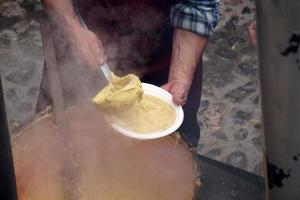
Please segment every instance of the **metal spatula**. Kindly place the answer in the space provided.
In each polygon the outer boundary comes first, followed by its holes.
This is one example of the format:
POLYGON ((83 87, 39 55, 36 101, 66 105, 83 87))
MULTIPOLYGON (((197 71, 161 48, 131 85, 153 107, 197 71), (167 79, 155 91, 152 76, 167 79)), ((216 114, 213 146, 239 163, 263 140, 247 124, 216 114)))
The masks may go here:
POLYGON ((111 72, 107 64, 108 63, 104 63, 104 64, 100 66, 101 69, 104 75, 108 82, 110 80, 111 72))

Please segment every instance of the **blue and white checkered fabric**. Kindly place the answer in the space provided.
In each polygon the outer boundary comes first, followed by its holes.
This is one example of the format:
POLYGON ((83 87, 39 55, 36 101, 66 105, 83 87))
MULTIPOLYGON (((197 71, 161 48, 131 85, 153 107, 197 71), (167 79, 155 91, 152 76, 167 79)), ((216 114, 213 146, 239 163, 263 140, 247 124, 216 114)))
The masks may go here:
POLYGON ((218 0, 184 0, 179 3, 175 4, 171 9, 170 15, 171 19, 171 25, 175 28, 181 28, 193 32, 202 36, 207 37, 211 36, 219 20, 220 15, 219 14, 219 4, 218 0))

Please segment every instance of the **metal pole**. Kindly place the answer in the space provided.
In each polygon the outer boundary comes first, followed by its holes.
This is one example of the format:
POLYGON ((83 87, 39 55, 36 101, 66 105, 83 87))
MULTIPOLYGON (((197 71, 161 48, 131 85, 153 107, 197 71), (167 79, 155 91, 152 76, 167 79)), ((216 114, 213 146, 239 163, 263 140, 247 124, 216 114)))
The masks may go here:
POLYGON ((13 162, 12 153, 10 141, 9 132, 7 124, 6 114, 5 110, 3 93, 1 81, 1 76, 0 79, 0 199, 3 200, 16 200, 18 199, 17 194, 16 183, 13 162))
POLYGON ((257 21, 260 75, 264 131, 266 140, 266 156, 268 163, 267 167, 268 171, 268 180, 267 184, 269 189, 268 196, 269 200, 295 200, 300 198, 300 125, 300 57, 299 53, 300 37, 300 0, 257 0, 257 21))

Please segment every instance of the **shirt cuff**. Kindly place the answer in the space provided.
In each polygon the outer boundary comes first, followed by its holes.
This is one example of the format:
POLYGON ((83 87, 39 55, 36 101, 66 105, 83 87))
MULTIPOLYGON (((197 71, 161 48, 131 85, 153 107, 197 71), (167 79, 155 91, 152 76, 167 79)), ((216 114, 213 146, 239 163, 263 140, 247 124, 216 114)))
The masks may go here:
POLYGON ((214 7, 210 7, 209 9, 202 5, 197 5, 180 3, 171 7, 170 17, 171 19, 171 25, 175 28, 179 28, 187 30, 195 33, 202 36, 207 37, 211 36, 218 22, 220 17, 219 14, 219 8, 217 2, 214 7))

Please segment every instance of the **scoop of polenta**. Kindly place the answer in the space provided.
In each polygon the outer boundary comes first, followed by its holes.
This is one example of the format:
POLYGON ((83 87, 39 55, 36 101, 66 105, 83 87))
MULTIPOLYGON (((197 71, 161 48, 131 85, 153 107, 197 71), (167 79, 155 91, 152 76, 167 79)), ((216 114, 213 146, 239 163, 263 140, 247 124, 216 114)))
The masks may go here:
POLYGON ((111 78, 108 85, 99 92, 92 100, 92 101, 96 106, 99 110, 105 113, 112 113, 122 111, 127 108, 131 107, 140 101, 143 94, 142 84, 138 77, 132 74, 127 75, 123 77, 118 77, 112 73, 111 78))

